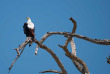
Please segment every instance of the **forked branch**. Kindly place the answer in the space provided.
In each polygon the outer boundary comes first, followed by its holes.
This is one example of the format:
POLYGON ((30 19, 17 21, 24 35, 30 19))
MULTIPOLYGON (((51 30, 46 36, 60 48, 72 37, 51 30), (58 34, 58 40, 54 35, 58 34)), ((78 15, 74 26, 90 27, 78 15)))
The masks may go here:
POLYGON ((27 45, 31 40, 32 42, 31 37, 27 37, 25 41, 25 43, 24 41, 21 45, 20 44, 18 48, 15 48, 16 51, 18 55, 17 56, 13 62, 12 63, 10 67, 9 68, 9 73, 14 64, 20 56, 22 53, 26 45, 27 45), (20 53, 19 51, 22 49, 22 51, 20 53))

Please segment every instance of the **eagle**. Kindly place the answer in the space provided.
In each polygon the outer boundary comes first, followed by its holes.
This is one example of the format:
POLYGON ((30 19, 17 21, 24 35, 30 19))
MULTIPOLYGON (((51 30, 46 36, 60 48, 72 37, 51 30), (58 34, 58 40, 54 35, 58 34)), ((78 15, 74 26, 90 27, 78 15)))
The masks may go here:
MULTIPOLYGON (((34 31, 35 33, 35 29, 34 25, 29 17, 27 17, 27 22, 25 22, 23 26, 24 34, 26 34, 26 37, 32 37, 33 40, 35 38, 35 34, 34 31)), ((29 44, 29 48, 31 46, 32 42, 30 42, 29 44)))

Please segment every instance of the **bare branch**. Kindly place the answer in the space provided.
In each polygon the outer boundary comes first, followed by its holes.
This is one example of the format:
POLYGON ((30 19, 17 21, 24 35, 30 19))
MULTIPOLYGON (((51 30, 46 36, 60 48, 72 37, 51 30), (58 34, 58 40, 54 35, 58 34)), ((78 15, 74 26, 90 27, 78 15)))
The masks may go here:
POLYGON ((72 33, 74 34, 76 30, 77 26, 77 24, 75 20, 71 17, 69 20, 71 20, 74 25, 73 28, 72 33))
POLYGON ((20 44, 18 48, 15 48, 16 51, 18 55, 20 54, 19 51, 23 48, 31 41, 32 43, 32 38, 31 37, 27 37, 25 41, 25 43, 24 41, 21 45, 20 44))
MULTIPOLYGON (((61 69, 63 74, 67 74, 67 73, 62 63, 59 58, 56 55, 52 50, 35 39, 33 41, 31 37, 29 37, 25 40, 25 42, 19 46, 18 48, 16 48, 17 52, 19 52, 19 50, 21 50, 22 49, 21 53, 19 53, 19 55, 17 55, 17 56, 11 65, 11 66, 10 65, 9 72, 18 58, 20 57, 21 54, 23 51, 25 46, 31 41, 32 42, 32 41, 38 44, 38 46, 46 50, 47 52, 49 52, 54 59, 57 63, 61 70, 61 69), (23 48, 23 49, 22 49, 23 48)), ((41 40, 42 43, 47 38, 43 37, 44 40, 41 40)), ((48 37, 49 35, 45 36, 48 37)))
POLYGON ((26 42, 24 42, 17 48, 15 48, 16 51, 18 55, 17 56, 13 62, 12 63, 10 67, 9 68, 9 73, 14 64, 20 56, 22 53, 25 47, 29 42, 29 41, 33 41, 31 39, 31 37, 27 37, 25 41, 26 42), (20 51, 22 48, 22 50, 19 54, 19 49, 20 51))
POLYGON ((73 63, 78 70, 82 73, 82 67, 77 61, 73 60, 72 61, 73 63))
POLYGON ((52 50, 38 41, 39 40, 34 39, 34 41, 37 45, 38 43, 38 46, 44 49, 48 52, 49 52, 56 62, 60 68, 62 70, 63 74, 67 74, 67 73, 61 61, 60 60, 52 50))
POLYGON ((63 48, 64 52, 65 50, 65 55, 71 59, 76 61, 80 64, 82 65, 83 69, 85 72, 85 73, 90 74, 90 73, 84 61, 83 61, 78 57, 68 51, 68 49, 64 46, 59 45, 59 47, 63 48))
MULTIPOLYGON (((72 41, 72 36, 70 36, 66 41, 64 46, 66 49, 69 42, 70 41, 71 41, 71 45, 72 43, 71 39, 72 41)), ((74 24, 74 26, 72 32, 74 34, 76 30, 76 23, 74 19, 70 18, 70 19, 74 24)), ((46 33, 43 37, 44 37, 46 38, 45 39, 50 36, 52 34, 47 35, 46 33), (48 36, 46 37, 44 36, 48 36)), ((72 47, 76 49, 75 46, 76 45, 72 45, 72 47)), ((44 38, 40 39, 44 41, 44 39, 42 39, 44 38)), ((37 48, 36 50, 38 50, 37 48)), ((78 63, 77 65, 79 65, 78 63)), ((37 47, 38 47, 38 46, 37 45, 37 47)), ((73 50, 73 52, 74 52, 74 51, 73 50)))
MULTIPOLYGON (((78 57, 77 57, 74 55, 70 53, 66 53, 66 57, 67 56, 71 59, 76 61, 77 62, 82 65, 84 71, 84 74, 85 74, 85 73, 90 74, 90 73, 87 66, 85 62, 83 61, 78 57)), ((83 72, 83 71, 82 70, 82 72, 83 72)))
MULTIPOLYGON (((50 36, 52 35, 50 34, 46 34, 41 38, 40 43, 42 43, 50 36)), ((35 55, 37 55, 37 52, 39 47, 38 44, 35 50, 35 55)))
MULTIPOLYGON (((42 38, 40 42, 43 43, 48 37, 52 35, 53 34, 45 34, 42 38)), ((78 68, 81 73, 82 69, 82 66, 81 68, 80 64, 75 61, 72 63, 76 64, 74 65, 78 67, 75 68, 78 68)), ((72 50, 73 48, 74 50, 74 46, 72 45, 76 45, 71 43, 73 42, 71 40, 70 42, 72 46, 72 50)), ((37 50, 39 46, 37 44, 37 50)), ((74 52, 73 50, 71 51, 74 52)), ((72 38, 72 40, 73 40, 73 39, 72 38)), ((75 49, 76 51, 76 48, 75 49)), ((76 53, 76 52, 75 51, 75 53, 76 53)))
POLYGON ((63 35, 67 35, 79 38, 93 43, 103 45, 110 45, 110 39, 102 39, 104 40, 100 39, 92 39, 85 36, 80 35, 76 34, 72 34, 69 32, 47 32, 47 34, 56 35, 54 34, 63 35))
POLYGON ((54 70, 45 70, 47 71, 42 71, 39 73, 45 73, 49 72, 58 73, 62 74, 62 72, 54 70))
MULTIPOLYGON (((74 34, 76 30, 77 25, 76 21, 72 18, 70 18, 70 19, 74 25, 73 27, 72 34, 74 34)), ((67 37, 67 41, 66 39, 64 46, 67 47, 68 43, 71 41, 72 37, 71 35, 68 39, 67 37)))
MULTIPOLYGON (((79 58, 76 56, 76 47, 75 47, 75 43, 74 43, 72 36, 70 35, 70 37, 65 41, 65 44, 62 47, 66 53, 66 56, 68 56, 73 62, 75 64, 76 68, 83 74, 83 71, 82 70, 85 70, 85 72, 84 73, 86 73, 87 72, 89 74, 89 71, 86 65, 81 59, 77 60, 75 59, 75 60, 73 58, 79 58), (68 43, 70 42, 71 45, 71 48, 72 48, 72 53, 70 53, 67 48, 68 43), (70 57, 70 55, 75 55, 70 57), (81 65, 84 67, 82 68, 81 65), (77 61, 80 61, 80 62, 77 61), (81 63, 79 64, 79 63, 81 63), (80 65, 80 64, 82 64, 80 65)), ((70 19, 73 22, 74 26, 71 34, 74 34, 76 30, 77 24, 76 24, 76 21, 73 18, 70 18, 70 19)))
MULTIPOLYGON (((76 57, 76 48, 73 38, 72 39, 70 42, 72 50, 72 55, 73 53, 76 57)), ((82 69, 83 71, 82 67, 77 61, 73 60, 72 61, 73 63, 78 70, 82 73, 82 69)))
POLYGON ((9 68, 9 73, 14 64, 20 56, 22 53, 24 49, 25 48, 23 48, 19 56, 18 54, 17 56, 13 62, 12 63, 10 67, 9 68))
POLYGON ((72 50, 72 54, 76 55, 76 48, 73 38, 72 38, 70 42, 72 50))

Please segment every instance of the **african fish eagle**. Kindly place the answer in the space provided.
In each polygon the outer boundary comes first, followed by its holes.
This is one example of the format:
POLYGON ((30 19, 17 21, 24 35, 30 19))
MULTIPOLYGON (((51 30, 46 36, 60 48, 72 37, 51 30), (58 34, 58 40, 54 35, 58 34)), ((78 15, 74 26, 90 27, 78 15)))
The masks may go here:
MULTIPOLYGON (((26 37, 32 37, 33 40, 35 38, 35 34, 34 31, 35 33, 35 28, 33 23, 32 23, 30 18, 28 17, 27 16, 27 20, 26 24, 25 22, 23 26, 24 34, 26 34, 26 37)), ((30 45, 28 46, 31 46, 32 42, 28 44, 30 45)))

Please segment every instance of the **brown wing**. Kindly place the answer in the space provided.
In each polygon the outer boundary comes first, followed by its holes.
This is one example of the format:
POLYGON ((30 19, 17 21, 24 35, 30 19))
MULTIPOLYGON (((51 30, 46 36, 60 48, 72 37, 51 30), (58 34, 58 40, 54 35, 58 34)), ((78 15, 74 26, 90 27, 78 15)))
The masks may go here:
POLYGON ((29 29, 29 36, 34 38, 35 36, 34 30, 35 32, 35 30, 33 29, 29 29))

